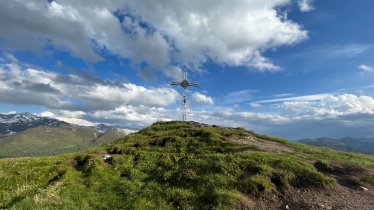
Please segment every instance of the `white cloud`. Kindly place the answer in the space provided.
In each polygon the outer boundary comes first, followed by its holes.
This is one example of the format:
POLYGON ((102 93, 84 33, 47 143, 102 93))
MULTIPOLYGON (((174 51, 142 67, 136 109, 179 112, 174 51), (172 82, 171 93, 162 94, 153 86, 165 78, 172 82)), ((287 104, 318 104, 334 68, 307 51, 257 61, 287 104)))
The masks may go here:
POLYGON ((290 101, 284 102, 281 106, 282 109, 289 112, 290 115, 295 117, 320 118, 334 118, 339 116, 357 114, 374 114, 374 98, 367 96, 357 96, 352 94, 348 94, 332 95, 333 94, 327 96, 320 99, 320 101, 310 100, 300 100, 290 101))
POLYGON ((280 102, 297 101, 316 101, 321 100, 330 96, 332 95, 328 93, 323 93, 325 94, 317 94, 313 95, 299 96, 295 97, 281 98, 272 99, 257 101, 255 103, 263 104, 266 103, 276 103, 280 102))
POLYGON ((313 0, 298 0, 297 3, 299 7, 300 11, 304 12, 308 12, 314 10, 314 8, 312 4, 313 2, 313 0))
POLYGON ((147 88, 133 84, 125 83, 117 86, 109 85, 97 85, 93 87, 88 90, 78 93, 76 97, 81 99, 85 101, 88 106, 94 109, 105 109, 110 106, 114 108, 120 105, 125 104, 144 105, 161 107, 159 106, 166 106, 175 102, 178 95, 176 91, 170 88, 147 88))
POLYGON ((268 106, 277 107, 272 111, 275 113, 280 113, 283 115, 297 120, 302 119, 311 119, 334 118, 345 115, 360 114, 374 114, 374 99, 369 96, 358 96, 351 94, 334 94, 324 93, 326 94, 321 94, 301 96, 288 98, 274 99, 254 102, 264 106, 268 106))
POLYGON ((0 113, 1 114, 16 114, 18 112, 14 111, 10 111, 8 112, 0 113))
POLYGON ((54 113, 47 111, 40 113, 39 115, 42 117, 55 118, 56 117, 54 113))
POLYGON ((308 58, 312 57, 319 60, 318 61, 319 63, 326 62, 335 59, 342 59, 340 58, 349 59, 356 58, 360 56, 362 56, 366 53, 370 52, 374 49, 374 45, 370 44, 352 43, 354 44, 334 44, 318 45, 310 47, 304 51, 302 51, 298 52, 291 56, 292 57, 304 58, 308 58))
POLYGON ((91 118, 98 122, 102 122, 117 123, 136 126, 140 127, 147 126, 157 121, 169 121, 175 119, 175 111, 169 110, 159 107, 160 108, 144 106, 139 106, 125 105, 115 108, 114 110, 96 111, 91 114, 91 118))
POLYGON ((227 94, 221 99, 220 99, 219 103, 224 104, 234 104, 246 102, 252 99, 252 96, 254 92, 257 92, 254 90, 246 90, 246 89, 244 90, 234 91, 227 94))
POLYGON ((289 20, 284 16, 277 13, 277 8, 291 2, 287 0, 277 0, 255 1, 251 0, 237 1, 222 0, 214 2, 202 2, 197 0, 189 1, 171 1, 171 0, 159 2, 142 0, 129 3, 131 8, 145 20, 157 28, 162 30, 166 35, 171 37, 175 42, 175 47, 181 51, 177 55, 176 59, 181 62, 194 66, 198 66, 209 57, 219 63, 236 66, 243 65, 252 67, 262 70, 278 70, 279 68, 261 55, 262 51, 279 46, 299 42, 307 37, 307 32, 302 29, 301 26, 289 20))
POLYGON ((357 67, 359 68, 359 69, 365 72, 374 72, 374 67, 363 64, 357 67))
POLYGON ((12 49, 27 50, 32 50, 36 52, 41 52, 45 46, 52 46, 63 51, 68 51, 75 56, 79 57, 91 62, 96 62, 103 59, 98 51, 108 51, 113 54, 122 57, 132 59, 136 65, 144 61, 147 62, 155 68, 159 68, 163 67, 169 63, 168 46, 167 42, 157 30, 152 34, 148 34, 146 30, 140 26, 138 22, 125 21, 121 23, 113 13, 122 7, 120 6, 124 4, 119 1, 83 1, 78 3, 75 1, 69 0, 48 2, 35 0, 24 2, 14 0, 2 3, 0 10, 0 25, 2 29, 0 32, 0 37, 6 41, 6 45, 12 49), (131 25, 133 34, 124 33, 122 29, 131 25))
POLYGON ((165 76, 166 76, 175 80, 176 81, 181 81, 183 78, 183 70, 178 66, 171 66, 169 67, 164 69, 164 72, 165 76))
POLYGON ((94 126, 98 124, 91 122, 87 120, 82 119, 85 115, 85 113, 83 112, 74 112, 63 110, 61 111, 53 111, 55 112, 46 111, 39 114, 40 116, 45 117, 57 119, 68 123, 83 126, 94 126))
POLYGON ((34 0, 26 1, 11 0, 2 3, 0 10, 0 39, 4 40, 7 47, 13 50, 31 50, 40 53, 44 50, 46 46, 69 52, 73 55, 94 63, 103 59, 101 52, 105 52, 124 58, 128 58, 137 66, 144 62, 150 65, 139 73, 144 77, 150 77, 148 72, 163 69, 176 63, 193 68, 199 69, 202 63, 210 59, 220 64, 234 66, 245 66, 262 71, 276 71, 281 69, 262 54, 267 50, 282 46, 297 43, 307 38, 307 32, 298 24, 288 19, 278 8, 291 3, 291 0, 246 0, 240 1, 220 0, 216 1, 180 0, 150 1, 146 0, 130 1, 84 1, 64 0, 51 2, 34 0))
POLYGON ((250 103, 250 107, 254 108, 258 108, 262 107, 262 105, 258 103, 250 103))
POLYGON ((208 96, 205 95, 198 92, 194 92, 192 95, 192 98, 195 102, 207 104, 209 105, 213 105, 214 103, 214 101, 212 97, 208 96))
MULTIPOLYGON (((360 137, 364 136, 369 137, 374 137, 374 98, 369 96, 359 96, 351 94, 331 94, 318 100, 309 100, 317 97, 304 97, 304 101, 297 97, 295 101, 288 100, 286 101, 281 101, 275 106, 271 104, 261 104, 256 108, 256 112, 240 111, 222 107, 212 107, 207 110, 189 110, 187 119, 201 122, 211 124, 223 125, 233 127, 245 127, 256 132, 296 139, 320 137, 322 136, 341 137, 347 136, 360 137)), ((88 112, 81 116, 70 115, 70 117, 82 118, 91 121, 101 123, 119 124, 134 127, 141 127, 149 125, 154 122, 160 120, 165 120, 180 119, 181 109, 145 106, 123 105, 111 110, 104 110, 88 112)))
MULTIPOLYGON (((145 87, 129 83, 121 83, 117 81, 104 81, 97 78, 87 77, 75 74, 64 75, 17 63, 0 63, 0 103, 5 103, 31 105, 40 105, 48 110, 41 115, 57 118, 75 124, 105 123, 125 125, 132 127, 142 127, 159 120, 179 119, 181 110, 173 108, 180 96, 174 89, 167 87, 145 87)), ((254 130, 258 132, 294 138, 329 136, 336 137, 353 136, 365 136, 370 137, 374 136, 374 98, 370 96, 349 94, 339 94, 325 93, 321 94, 272 99, 252 102, 251 106, 256 108, 256 112, 235 110, 235 107, 222 107, 218 105, 206 107, 202 110, 198 111, 191 109, 188 113, 188 119, 213 124, 232 126, 243 126, 250 130, 254 130)), ((193 93, 193 97, 208 104, 213 105, 214 101, 211 97, 200 93, 193 93)), ((251 99, 253 91, 246 90, 230 93, 231 97, 241 99, 243 95, 251 99)))
POLYGON ((122 105, 132 105, 137 106, 142 105, 160 107, 168 106, 174 103, 179 96, 176 90, 168 87, 148 87, 148 88, 130 83, 121 83, 114 81, 105 81, 95 78, 86 78, 82 76, 72 74, 64 75, 52 72, 35 69, 31 69, 24 65, 12 63, 0 64, 0 70, 4 73, 0 75, 0 102, 16 104, 28 104, 41 105, 51 109, 76 110, 92 111, 113 109, 122 105))
POLYGON ((279 93, 281 94, 276 94, 272 96, 276 98, 281 98, 290 97, 294 95, 293 93, 279 93))

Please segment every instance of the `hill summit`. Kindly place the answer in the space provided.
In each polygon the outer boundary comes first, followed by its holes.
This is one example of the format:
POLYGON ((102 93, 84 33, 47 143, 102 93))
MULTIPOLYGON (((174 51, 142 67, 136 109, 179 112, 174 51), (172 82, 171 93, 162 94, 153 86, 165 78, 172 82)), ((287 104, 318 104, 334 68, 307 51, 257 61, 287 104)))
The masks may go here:
POLYGON ((158 122, 136 133, 127 136, 111 144, 90 149, 84 152, 53 157, 0 159, 0 208, 10 209, 223 209, 373 209, 374 156, 347 153, 304 145, 277 138, 257 134, 242 128, 229 128, 190 122, 171 121, 173 122, 158 122))

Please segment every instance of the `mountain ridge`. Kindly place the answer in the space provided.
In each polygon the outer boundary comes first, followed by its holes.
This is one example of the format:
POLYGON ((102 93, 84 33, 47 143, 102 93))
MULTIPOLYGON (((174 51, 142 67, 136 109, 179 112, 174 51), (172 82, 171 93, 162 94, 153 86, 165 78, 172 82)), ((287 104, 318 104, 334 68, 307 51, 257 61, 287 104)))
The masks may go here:
POLYGON ((62 124, 69 124, 67 123, 56 119, 45 117, 43 117, 29 113, 30 112, 24 112, 26 113, 6 114, 0 114, 0 137, 3 136, 3 137, 9 135, 26 130, 30 128, 32 128, 44 125, 54 126, 58 126, 62 124))
POLYGON ((76 152, 92 146, 109 143, 136 131, 126 128, 122 128, 114 126, 102 125, 88 127, 71 124, 57 119, 42 117, 29 113, 16 114, 0 115, 0 130, 2 130, 2 136, 0 136, 0 157, 32 156, 49 155, 53 155, 71 152, 76 152))
POLYGON ((58 126, 62 124, 78 126, 82 127, 95 128, 99 132, 104 133, 109 130, 113 129, 117 129, 119 131, 123 130, 123 132, 137 131, 134 129, 117 126, 103 124, 99 124, 95 126, 87 126, 76 124, 65 122, 65 121, 49 117, 44 117, 28 112, 23 113, 5 114, 0 114, 0 137, 3 136, 9 135, 32 128, 45 125, 52 126, 58 126))
POLYGON ((374 205, 374 157, 368 155, 348 153, 291 142, 284 139, 262 135, 240 128, 230 128, 190 122, 171 121, 173 122, 157 122, 151 126, 106 145, 88 149, 81 152, 52 157, 0 159, 0 190, 0 208, 9 209, 231 209, 236 210, 253 209, 371 209, 374 205))
POLYGON ((326 137, 320 137, 322 138, 310 139, 303 139, 298 141, 298 142, 315 146, 326 147, 343 151, 352 152, 356 152, 368 154, 374 154, 374 138, 360 138, 346 137, 338 139, 326 137))

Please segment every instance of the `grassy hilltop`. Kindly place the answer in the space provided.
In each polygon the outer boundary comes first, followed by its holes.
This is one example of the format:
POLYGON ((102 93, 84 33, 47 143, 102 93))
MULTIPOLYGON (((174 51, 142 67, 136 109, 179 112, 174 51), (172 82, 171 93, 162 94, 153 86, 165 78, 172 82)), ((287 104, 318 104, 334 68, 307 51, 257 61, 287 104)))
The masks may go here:
POLYGON ((58 155, 81 151, 88 148, 112 142, 126 135, 123 133, 112 129, 104 132, 98 132, 95 128, 83 127, 67 124, 63 124, 58 126, 40 126, 22 131, 16 134, 0 138, 0 158, 7 157, 43 156, 58 155))
POLYGON ((241 128, 228 128, 206 125, 190 122, 174 122, 160 122, 108 145, 94 148, 78 153, 52 157, 0 159, 0 209, 285 209, 287 205, 292 209, 315 209, 347 207, 349 209, 370 209, 373 205, 374 163, 374 156, 347 153, 290 142, 286 140, 256 134, 241 128), (106 152, 113 156, 105 162, 102 157, 106 152))

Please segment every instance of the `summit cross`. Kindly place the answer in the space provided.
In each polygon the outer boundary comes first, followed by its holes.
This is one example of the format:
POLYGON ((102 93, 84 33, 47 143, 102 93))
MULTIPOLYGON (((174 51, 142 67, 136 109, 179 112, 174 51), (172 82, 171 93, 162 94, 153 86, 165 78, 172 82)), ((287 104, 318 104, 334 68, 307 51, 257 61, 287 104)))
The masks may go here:
POLYGON ((182 100, 183 108, 183 118, 182 116, 183 121, 186 121, 187 117, 187 106, 186 108, 187 101, 186 92, 188 87, 199 87, 199 84, 197 83, 192 83, 187 80, 187 73, 185 69, 183 72, 183 78, 182 82, 171 82, 170 85, 179 86, 181 86, 183 89, 183 96, 182 100))

